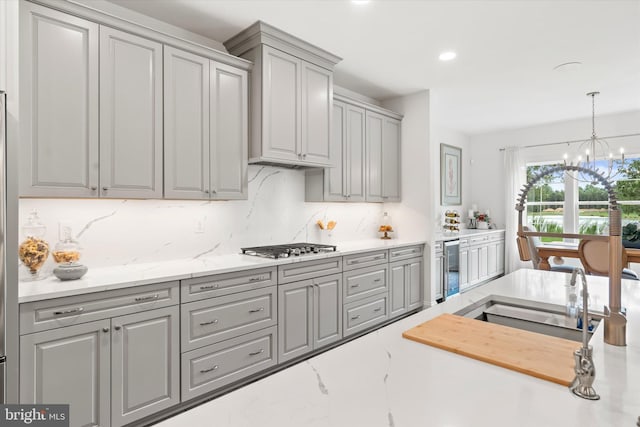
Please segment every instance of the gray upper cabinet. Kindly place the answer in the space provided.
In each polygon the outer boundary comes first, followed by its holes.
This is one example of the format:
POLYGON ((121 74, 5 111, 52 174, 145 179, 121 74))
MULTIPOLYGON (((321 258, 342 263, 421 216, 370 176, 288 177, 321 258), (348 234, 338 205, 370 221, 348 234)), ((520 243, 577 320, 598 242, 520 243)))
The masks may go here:
POLYGON ((111 377, 110 356, 110 320, 106 319, 22 336, 20 340, 20 402, 26 404, 70 404, 70 427, 88 426, 110 426, 110 381, 111 377))
POLYGON ((385 202, 398 202, 402 199, 400 191, 401 187, 401 124, 400 120, 385 116, 383 124, 382 164, 382 197, 385 202))
POLYGON ((164 52, 164 127, 165 133, 164 156, 164 194, 166 198, 187 199, 246 199, 248 186, 247 169, 248 145, 248 71, 223 64, 165 45, 164 52))
POLYGON ((333 155, 330 142, 333 92, 333 67, 341 58, 259 21, 224 43, 230 53, 254 62, 251 86, 251 114, 252 120, 249 156, 250 163, 276 164, 293 166, 328 167, 332 165, 333 155))
POLYGON ((100 191, 102 197, 131 198, 162 198, 162 154, 163 140, 162 121, 163 117, 162 96, 162 44, 114 29, 100 26, 100 191))
POLYGON ((99 34, 98 25, 82 19, 26 2, 22 2, 20 29, 20 82, 21 140, 20 195, 49 197, 64 196, 89 197, 96 196, 98 185, 98 46, 99 34))
POLYGON ((382 174, 383 152, 382 148, 383 144, 383 129, 385 117, 380 114, 368 111, 366 115, 366 165, 367 171, 366 175, 367 179, 366 184, 366 201, 371 202, 383 202, 382 181, 382 174))
POLYGON ((209 137, 210 115, 209 93, 210 71, 210 59, 165 46, 164 51, 164 194, 166 198, 187 199, 209 199, 209 179, 210 157, 209 137))

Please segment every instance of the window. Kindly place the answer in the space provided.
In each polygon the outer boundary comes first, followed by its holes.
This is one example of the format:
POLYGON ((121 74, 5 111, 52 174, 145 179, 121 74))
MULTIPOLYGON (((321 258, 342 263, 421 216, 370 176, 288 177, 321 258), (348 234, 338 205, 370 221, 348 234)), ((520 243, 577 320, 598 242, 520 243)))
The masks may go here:
MULTIPOLYGON (((537 185, 532 188, 527 196, 527 216, 528 222, 539 231, 554 233, 602 234, 608 233, 608 194, 602 185, 598 183, 591 183, 573 179, 565 172, 560 172, 551 176, 544 177, 537 185)), ((622 212, 622 225, 632 222, 640 222, 640 156, 634 156, 626 161, 627 167, 620 170, 620 174, 615 178, 614 186, 622 212)), ((527 163, 527 176, 528 180, 543 169, 560 162, 545 163, 527 163)), ((542 238, 545 242, 563 240, 560 238, 542 238)), ((606 167, 606 161, 602 161, 602 168, 606 167)))

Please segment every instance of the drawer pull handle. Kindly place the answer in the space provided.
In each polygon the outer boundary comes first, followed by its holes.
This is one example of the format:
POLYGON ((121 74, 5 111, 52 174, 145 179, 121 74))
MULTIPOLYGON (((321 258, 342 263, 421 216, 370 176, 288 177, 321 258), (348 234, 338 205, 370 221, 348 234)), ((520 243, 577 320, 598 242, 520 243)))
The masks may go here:
POLYGON ((153 295, 142 297, 136 297, 135 300, 137 302, 142 302, 146 301, 155 300, 159 298, 159 294, 155 294, 153 295))
POLYGON ((356 320, 360 318, 360 315, 354 315, 356 316, 352 316, 351 319, 352 320, 356 320))
POLYGON ((382 307, 377 307, 379 308, 376 308, 372 311, 377 312, 378 312, 382 310, 382 307))
POLYGON ((375 279, 374 281, 372 282, 377 283, 381 282, 382 279, 380 278, 375 279))
POLYGON ((250 352, 249 355, 250 356, 255 356, 260 354, 264 352, 264 350, 262 349, 259 350, 254 352, 250 352))
POLYGON ((372 259, 375 260, 383 259, 385 257, 383 256, 376 256, 372 259))
POLYGON ((357 260, 352 260, 351 263, 353 264, 357 264, 361 261, 357 260))
POLYGON ((210 285, 206 285, 200 286, 200 290, 205 290, 216 289, 220 286, 217 284, 214 284, 210 285))
POLYGON ((261 277, 251 277, 249 280, 249 282, 254 282, 262 280, 261 277))
POLYGON ((264 311, 264 307, 261 307, 257 309, 253 309, 249 310, 249 313, 255 313, 264 311))
POLYGON ((206 369, 200 370, 201 373, 206 373, 217 370, 218 369, 218 365, 214 365, 213 367, 206 369))
POLYGON ((349 287, 353 288, 357 288, 361 285, 357 284, 354 284, 349 287))
POLYGON ((68 310, 58 311, 53 312, 54 315, 62 315, 66 314, 79 313, 83 312, 84 308, 82 307, 79 307, 68 310))
POLYGON ((203 322, 201 322, 200 325, 203 326, 214 324, 216 324, 218 323, 218 319, 212 319, 214 320, 203 322))

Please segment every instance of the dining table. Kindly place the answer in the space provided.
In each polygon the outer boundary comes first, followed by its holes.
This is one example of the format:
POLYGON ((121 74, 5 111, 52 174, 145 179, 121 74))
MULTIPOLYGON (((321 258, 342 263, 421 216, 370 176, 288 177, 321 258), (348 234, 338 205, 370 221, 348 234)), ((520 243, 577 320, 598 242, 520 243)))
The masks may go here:
MULTIPOLYGON (((549 260, 550 257, 567 258, 579 258, 578 243, 562 242, 550 242, 537 246, 537 251, 540 259, 539 268, 542 270, 551 270, 549 260)), ((629 263, 640 263, 640 249, 636 248, 622 248, 626 251, 627 257, 627 268, 629 263)))

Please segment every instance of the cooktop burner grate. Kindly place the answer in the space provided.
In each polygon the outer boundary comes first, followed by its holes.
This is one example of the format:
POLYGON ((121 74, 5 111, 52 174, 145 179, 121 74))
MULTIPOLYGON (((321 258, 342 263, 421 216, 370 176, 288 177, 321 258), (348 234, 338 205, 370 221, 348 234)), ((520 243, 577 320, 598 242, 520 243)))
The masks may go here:
POLYGON ((275 259, 308 254, 314 254, 328 252, 333 252, 337 250, 336 245, 329 245, 309 243, 294 243, 292 244, 274 245, 264 246, 245 248, 241 248, 243 254, 249 255, 266 257, 275 259))

